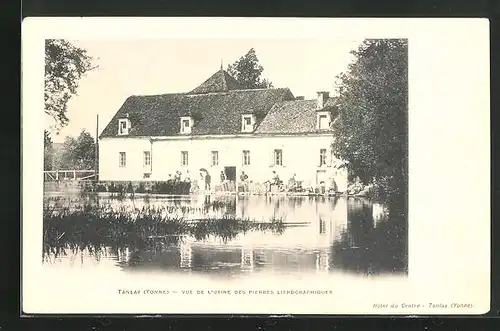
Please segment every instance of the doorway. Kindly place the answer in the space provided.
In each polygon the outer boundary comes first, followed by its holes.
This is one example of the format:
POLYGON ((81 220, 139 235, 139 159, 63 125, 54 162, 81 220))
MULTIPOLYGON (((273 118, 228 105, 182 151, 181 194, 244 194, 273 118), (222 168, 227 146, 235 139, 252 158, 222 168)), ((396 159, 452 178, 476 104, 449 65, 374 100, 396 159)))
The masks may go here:
POLYGON ((236 167, 234 166, 227 166, 223 168, 225 169, 224 170, 227 182, 226 186, 226 190, 230 192, 235 192, 236 190, 236 167))
POLYGON ((226 180, 234 182, 236 181, 236 167, 234 166, 226 166, 224 169, 225 174, 226 178, 226 180))

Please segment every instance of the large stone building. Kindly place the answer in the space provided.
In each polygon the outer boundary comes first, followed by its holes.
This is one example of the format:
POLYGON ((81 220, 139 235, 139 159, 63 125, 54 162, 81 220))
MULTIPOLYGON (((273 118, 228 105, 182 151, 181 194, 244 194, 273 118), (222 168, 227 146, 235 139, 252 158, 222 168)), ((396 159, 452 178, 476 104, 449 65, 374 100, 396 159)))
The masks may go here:
POLYGON ((213 185, 218 183, 222 171, 230 181, 238 181, 242 170, 246 173, 250 182, 261 183, 270 179, 274 170, 285 183, 295 174, 296 181, 302 181, 302 187, 314 187, 325 181, 328 185, 334 180, 339 192, 345 191, 347 184, 346 170, 339 169, 340 162, 333 157, 330 146, 334 137, 330 124, 336 113, 334 101, 326 92, 319 92, 316 100, 307 100, 294 96, 288 88, 241 89, 236 80, 222 68, 191 92, 144 96, 132 96, 127 99, 102 132, 99 143, 99 180, 123 180, 132 181, 149 180, 162 181, 179 171, 184 175, 189 171, 190 177, 198 176, 200 169, 205 168, 211 176, 213 185))

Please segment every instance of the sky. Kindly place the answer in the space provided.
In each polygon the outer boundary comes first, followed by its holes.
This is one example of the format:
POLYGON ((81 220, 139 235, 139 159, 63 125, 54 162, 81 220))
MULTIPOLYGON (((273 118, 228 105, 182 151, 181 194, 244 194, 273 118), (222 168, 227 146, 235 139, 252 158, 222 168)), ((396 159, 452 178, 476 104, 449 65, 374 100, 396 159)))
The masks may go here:
MULTIPOLYGON (((315 99, 317 91, 330 91, 333 95, 336 76, 347 69, 347 65, 354 59, 350 51, 355 49, 363 40, 287 39, 179 39, 101 40, 69 40, 74 44, 87 50, 89 55, 93 56, 98 67, 80 80, 78 93, 68 101, 68 112, 69 124, 58 133, 52 131, 53 142, 63 142, 66 136, 76 136, 84 129, 88 131, 95 137, 97 117, 99 114, 99 135, 127 98, 132 95, 146 95, 187 92, 195 88, 223 66, 226 70, 228 65, 247 53, 250 48, 254 48, 260 63, 264 68, 263 76, 269 79, 275 87, 288 87, 295 96, 303 96, 307 99, 315 99)), ((49 128, 53 121, 46 115, 44 127, 49 128)))

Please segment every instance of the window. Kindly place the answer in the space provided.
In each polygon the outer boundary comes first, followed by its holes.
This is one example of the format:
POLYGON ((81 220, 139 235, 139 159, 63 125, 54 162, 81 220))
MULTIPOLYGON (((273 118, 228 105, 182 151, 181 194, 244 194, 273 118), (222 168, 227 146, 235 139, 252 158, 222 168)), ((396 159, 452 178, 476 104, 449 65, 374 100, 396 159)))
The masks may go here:
POLYGON ((242 118, 242 131, 245 132, 252 132, 254 128, 254 119, 253 115, 244 115, 242 118))
POLYGON ((282 150, 280 149, 275 149, 274 152, 274 165, 282 166, 283 164, 283 159, 282 150))
POLYGON ((244 150, 243 153, 243 165, 250 165, 250 151, 246 150, 244 150))
POLYGON ((151 155, 150 151, 145 151, 143 152, 144 166, 150 166, 151 164, 151 155))
POLYGON ((325 234, 326 232, 326 221, 325 221, 321 219, 320 220, 319 229, 319 233, 321 234, 325 234))
POLYGON ((151 178, 151 173, 144 173, 143 175, 143 179, 147 179, 151 178))
POLYGON ((326 161, 327 151, 326 149, 320 149, 320 151, 319 166, 321 166, 326 165, 326 161))
POLYGON ((119 135, 124 135, 128 134, 129 127, 127 119, 120 119, 119 122, 119 135))
POLYGON ((124 152, 119 152, 119 166, 121 167, 125 167, 126 165, 126 153, 124 152))
POLYGON ((323 114, 321 115, 319 115, 319 128, 320 130, 324 130, 329 128, 328 118, 327 115, 323 114))
POLYGON ((218 164, 218 151, 212 151, 211 154, 211 166, 217 166, 218 164))
POLYGON ((182 117, 181 120, 181 133, 186 134, 187 134, 191 133, 192 121, 191 117, 182 117))
POLYGON ((186 151, 182 151, 181 154, 181 165, 184 166, 188 166, 188 152, 186 151))

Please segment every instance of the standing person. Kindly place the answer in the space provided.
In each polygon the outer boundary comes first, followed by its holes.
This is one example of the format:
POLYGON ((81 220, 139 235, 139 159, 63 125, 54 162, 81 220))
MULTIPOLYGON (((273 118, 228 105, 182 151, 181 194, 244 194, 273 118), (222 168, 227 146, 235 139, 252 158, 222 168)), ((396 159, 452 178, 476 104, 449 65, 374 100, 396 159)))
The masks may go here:
POLYGON ((174 181, 180 181, 181 177, 181 173, 182 174, 180 171, 176 171, 175 175, 174 176, 174 181))
POLYGON ((181 194, 187 194, 191 192, 191 178, 189 170, 186 170, 186 173, 181 184, 181 194))
POLYGON ((244 171, 243 170, 240 176, 240 180, 243 182, 245 182, 248 178, 247 173, 246 175, 244 171))
POLYGON ((248 175, 246 175, 244 171, 242 171, 240 177, 240 179, 243 184, 243 191, 246 192, 247 192, 248 188, 247 190, 247 185, 248 175))
POLYGON ((209 173, 207 172, 205 175, 205 190, 210 191, 211 189, 211 177, 209 173))
POLYGON ((278 175, 276 171, 273 171, 273 182, 275 185, 279 185, 280 184, 280 180, 278 175))
POLYGON ((174 194, 180 194, 181 188, 181 177, 182 173, 180 171, 176 171, 174 178, 173 184, 171 188, 171 193, 174 194))
POLYGON ((220 176, 220 180, 223 187, 223 191, 226 191, 226 177, 223 171, 221 171, 220 176))
POLYGON ((191 186, 190 191, 192 193, 198 193, 200 189, 200 184, 198 183, 202 183, 200 181, 194 178, 193 178, 191 182, 191 186))
POLYGON ((289 179, 288 186, 289 191, 296 191, 296 174, 294 173, 292 177, 289 179))
POLYGON ((204 177, 203 172, 200 172, 200 189, 201 187, 201 183, 204 183, 205 182, 205 178, 204 177))
POLYGON ((271 174, 271 179, 270 179, 265 182, 266 186, 266 190, 267 192, 271 192, 272 185, 274 184, 274 178, 276 174, 276 171, 273 170, 271 174))
POLYGON ((276 171, 273 171, 273 173, 272 184, 276 186, 279 192, 280 180, 280 179, 276 171))

